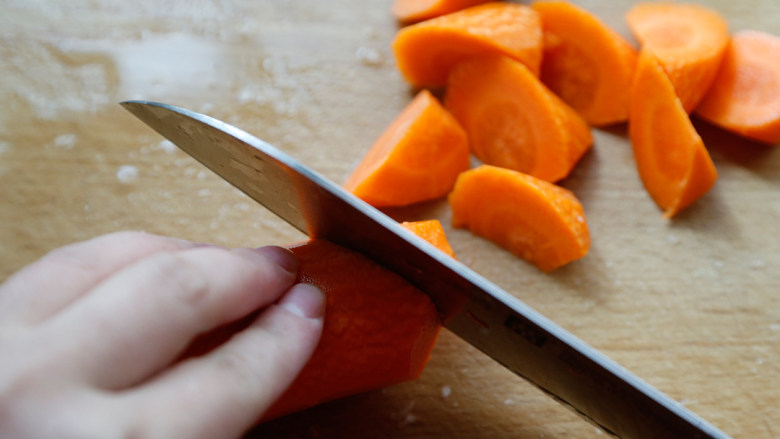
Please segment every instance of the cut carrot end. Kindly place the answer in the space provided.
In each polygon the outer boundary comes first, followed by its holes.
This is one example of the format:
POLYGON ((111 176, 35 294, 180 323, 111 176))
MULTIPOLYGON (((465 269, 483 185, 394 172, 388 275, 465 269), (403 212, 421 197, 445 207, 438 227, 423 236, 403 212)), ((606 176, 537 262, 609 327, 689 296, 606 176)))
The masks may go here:
POLYGON ((557 181, 567 176, 580 157, 589 149, 592 143, 590 128, 580 116, 542 84, 523 64, 503 56, 481 56, 465 60, 453 69, 448 82, 445 105, 466 130, 472 152, 484 163, 523 172, 548 181, 557 181))
POLYGON ((544 33, 544 51, 541 72, 542 82, 582 116, 591 125, 601 126, 628 120, 629 91, 638 53, 631 44, 589 12, 566 1, 538 1, 531 6, 539 13, 544 33))
POLYGON ((444 230, 439 220, 434 219, 430 220, 407 222, 403 222, 400 224, 422 238, 446 254, 454 258, 455 258, 455 254, 447 238, 444 230))
POLYGON ((322 335, 313 355, 293 383, 262 417, 266 420, 342 397, 414 379, 419 376, 428 360, 441 328, 437 311, 428 296, 397 275, 387 270, 361 254, 323 240, 314 240, 291 248, 300 261, 298 281, 317 285, 326 294, 326 311, 322 335))
POLYGON ((395 0, 390 8, 393 15, 399 22, 406 23, 411 23, 429 19, 461 10, 462 9, 490 1, 491 0, 395 0))
POLYGON ((629 135, 634 152, 637 169, 646 189, 658 206, 664 210, 664 216, 670 218, 699 198, 712 187, 717 178, 717 172, 706 149, 675 92, 673 85, 659 62, 649 50, 643 49, 640 55, 631 95, 631 107, 629 123, 629 135))
POLYGON ((589 249, 590 238, 582 206, 571 192, 553 184, 519 172, 487 165, 483 165, 461 174, 448 199, 452 209, 454 226, 469 229, 474 233, 491 241, 547 272, 584 256, 589 249))
POLYGON ((757 31, 741 31, 733 35, 717 76, 707 94, 696 110, 696 115, 725 129, 757 141, 772 144, 780 143, 780 63, 780 37, 757 31))
POLYGON ((423 89, 388 127, 372 146, 363 159, 345 182, 343 187, 375 207, 402 206, 445 196, 453 186, 458 174, 469 168, 469 151, 466 133, 456 120, 429 91, 423 89))
POLYGON ((487 53, 504 54, 525 64, 534 74, 538 75, 542 57, 542 35, 541 24, 537 13, 530 7, 513 3, 491 2, 421 22, 401 29, 392 42, 398 68, 405 78, 412 84, 419 87, 440 87, 445 85, 450 70, 460 61, 471 56, 487 53))
POLYGON ((630 28, 643 47, 650 49, 658 59, 670 78, 675 90, 688 114, 696 107, 712 84, 729 41, 728 25, 725 19, 714 10, 695 4, 667 2, 646 2, 637 4, 627 13, 626 18, 630 28))

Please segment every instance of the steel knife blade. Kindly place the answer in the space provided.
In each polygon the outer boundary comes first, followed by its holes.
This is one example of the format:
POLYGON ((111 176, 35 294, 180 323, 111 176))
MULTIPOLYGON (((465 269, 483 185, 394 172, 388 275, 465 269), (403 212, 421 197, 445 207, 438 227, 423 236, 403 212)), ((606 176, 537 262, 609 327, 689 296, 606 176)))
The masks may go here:
POLYGON ((519 300, 464 265, 447 256, 382 213, 271 145, 233 126, 208 116, 170 105, 146 101, 125 101, 123 107, 153 129, 236 187, 312 238, 322 238, 361 252, 403 277, 430 296, 440 313, 445 327, 495 360, 611 434, 626 439, 728 439, 727 435, 519 300))

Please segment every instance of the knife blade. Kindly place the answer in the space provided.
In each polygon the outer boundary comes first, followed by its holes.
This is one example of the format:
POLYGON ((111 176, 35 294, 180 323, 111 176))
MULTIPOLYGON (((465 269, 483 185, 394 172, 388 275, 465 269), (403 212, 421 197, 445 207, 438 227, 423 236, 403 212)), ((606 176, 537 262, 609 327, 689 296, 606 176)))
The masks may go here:
POLYGON ((147 101, 124 101, 121 106, 227 181, 312 238, 322 238, 361 252, 403 277, 430 296, 442 317, 445 327, 516 374, 522 377, 609 433, 625 439, 729 439, 727 435, 672 399, 628 371, 510 294, 405 229, 395 221, 278 149, 238 128, 208 116, 170 105, 147 101))

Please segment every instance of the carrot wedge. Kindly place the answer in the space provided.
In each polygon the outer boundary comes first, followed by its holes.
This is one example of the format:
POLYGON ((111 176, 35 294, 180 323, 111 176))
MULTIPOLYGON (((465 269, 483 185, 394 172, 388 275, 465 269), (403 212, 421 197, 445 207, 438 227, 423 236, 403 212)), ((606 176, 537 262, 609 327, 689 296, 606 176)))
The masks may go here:
MULTIPOLYGON (((297 282, 310 283, 320 288, 326 296, 326 307, 321 337, 311 357, 294 381, 257 421, 266 421, 342 397, 415 379, 421 374, 429 359, 443 324, 437 309, 427 295, 396 274, 384 268, 362 254, 322 239, 314 239, 287 247, 297 256, 299 263, 297 282)), ((256 313, 201 335, 187 348, 180 358, 185 359, 200 356, 218 347, 256 320, 256 313)), ((442 228, 426 221, 412 226, 415 232, 422 230, 421 236, 445 252, 451 249, 442 228)))
POLYGON ((398 68, 404 77, 412 84, 419 87, 439 87, 445 84, 449 72, 455 64, 467 57, 485 53, 502 53, 525 64, 534 74, 538 76, 542 54, 542 35, 541 24, 537 13, 530 7, 514 3, 490 2, 438 17, 403 28, 397 34, 392 44, 398 68))
POLYGON ((670 218, 710 190, 717 178, 717 172, 701 138, 695 130, 669 78, 651 51, 645 49, 640 52, 637 70, 632 88, 629 124, 629 134, 639 175, 651 197, 664 212, 665 217, 670 218))
POLYGON ((718 74, 709 91, 695 111, 696 115, 723 128, 754 140, 776 145, 780 140, 780 37, 757 31, 742 31, 734 34, 724 57, 718 74))
POLYGON ((547 272, 584 256, 589 249, 590 238, 582 206, 571 192, 553 184, 516 171, 487 165, 483 165, 462 173, 448 199, 453 213, 453 226, 470 229, 474 233, 491 241, 547 272))
POLYGON ((448 255, 455 258, 455 254, 447 239, 445 232, 439 220, 434 219, 432 220, 406 222, 402 222, 401 225, 416 234, 448 255))
POLYGON ((697 106, 713 82, 729 41, 728 25, 725 19, 714 10, 694 4, 667 2, 646 2, 637 4, 629 10, 626 16, 629 27, 643 47, 650 49, 657 57, 664 69, 670 77, 675 90, 688 114, 697 106))
POLYGON ((454 12, 472 6, 489 1, 490 0, 394 0, 391 8, 391 12, 399 22, 404 23, 416 22, 432 18, 454 12))
POLYGON ((445 105, 468 133, 471 150, 483 163, 507 168, 526 173, 547 181, 557 181, 565 177, 584 153, 589 149, 592 142, 591 130, 580 116, 542 84, 523 64, 503 56, 483 56, 467 59, 454 68, 449 80, 445 101, 445 105))
POLYGON ((314 240, 290 247, 300 262, 298 281, 317 285, 326 295, 326 311, 322 334, 314 353, 292 384, 261 418, 267 420, 338 398, 414 379, 422 373, 441 330, 441 323, 436 309, 428 296, 402 278, 359 253, 324 240, 314 240))
POLYGON ((637 51, 630 43, 591 13, 566 1, 538 1, 531 6, 540 14, 544 35, 544 48, 541 75, 542 82, 574 109, 591 125, 600 126, 626 121, 628 117, 629 92, 636 63, 637 51))
POLYGON ((458 174, 469 168, 469 151, 466 133, 455 119, 429 91, 423 89, 396 118, 376 141, 346 181, 343 186, 360 198, 376 207, 401 206, 445 196, 453 186, 458 174))

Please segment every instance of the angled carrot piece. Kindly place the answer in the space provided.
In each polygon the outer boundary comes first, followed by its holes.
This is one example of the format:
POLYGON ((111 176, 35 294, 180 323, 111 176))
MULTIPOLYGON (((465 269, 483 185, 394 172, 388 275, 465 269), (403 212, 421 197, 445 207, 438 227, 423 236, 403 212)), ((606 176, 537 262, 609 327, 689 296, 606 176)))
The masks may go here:
POLYGON ((629 136, 633 147, 637 168, 645 187, 658 206, 664 210, 664 216, 670 218, 710 190, 717 178, 717 171, 700 137, 693 126, 679 99, 669 78, 659 62, 649 50, 643 49, 640 53, 637 70, 632 88, 629 124, 629 136))
POLYGON ((637 56, 637 50, 621 36, 588 11, 566 1, 538 1, 531 6, 540 14, 544 35, 544 49, 541 76, 542 82, 574 109, 591 125, 602 126, 627 120, 629 93, 637 56))
POLYGON ((548 89, 522 64, 504 56, 488 56, 469 58, 454 68, 448 82, 445 105, 468 133, 471 150, 483 163, 507 168, 526 173, 548 181, 556 181, 565 177, 584 153, 591 147, 592 139, 589 127, 579 115, 548 89))
POLYGON ((300 261, 298 281, 317 285, 326 294, 326 312, 321 338, 311 358, 292 384, 262 417, 266 420, 342 397, 414 379, 422 373, 441 329, 441 324, 435 307, 428 296, 399 276, 389 271, 361 254, 324 240, 312 240, 302 244, 289 247, 300 261))
POLYGON ((530 7, 514 3, 492 2, 462 10, 405 27, 398 32, 393 42, 393 48, 399 70, 411 84, 421 87, 439 87, 445 84, 449 72, 455 64, 467 57, 487 53, 502 53, 523 63, 538 77, 542 54, 542 35, 541 24, 537 13, 530 7))
POLYGON ((734 34, 724 57, 718 74, 707 94, 695 111, 698 116, 724 128, 754 140, 771 144, 780 143, 780 37, 757 31, 742 31, 734 34))
POLYGON ((466 133, 455 119, 429 91, 423 89, 389 126, 373 145, 344 184, 345 188, 375 207, 400 206, 442 197, 447 194, 452 187, 458 174, 469 168, 469 151, 466 133))
POLYGON ((474 233, 491 241, 547 272, 584 256, 589 249, 590 238, 582 206, 571 192, 553 184, 516 171, 487 165, 483 165, 462 173, 449 197, 455 227, 468 228, 474 233))
POLYGON ((408 23, 429 19, 457 11, 472 6, 490 1, 491 0, 394 0, 390 10, 399 22, 408 23))
POLYGON ((434 219, 432 220, 406 222, 402 222, 401 225, 405 227, 431 244, 438 248, 446 254, 454 258, 455 258, 455 254, 447 238, 444 230, 439 220, 434 219))
POLYGON ((688 114, 694 109, 712 84, 729 41, 728 25, 725 19, 714 10, 694 4, 667 2, 647 2, 637 4, 628 11, 626 18, 630 28, 643 47, 647 47, 654 53, 669 76, 676 92, 688 114))
MULTIPOLYGON (((439 313, 427 295, 396 274, 384 268, 362 254, 324 240, 316 239, 288 246, 299 259, 298 281, 317 285, 326 294, 326 310, 322 334, 312 356, 292 384, 258 421, 265 421, 342 397, 418 378, 428 361, 442 326, 439 313)), ((252 323, 257 318, 255 314, 201 336, 183 353, 182 358, 188 358, 209 352, 252 323)), ((424 239, 429 239, 434 228, 423 224, 424 239)), ((447 243, 446 238, 434 232, 436 244, 447 243)), ((438 247, 446 252, 448 247, 438 247)))

